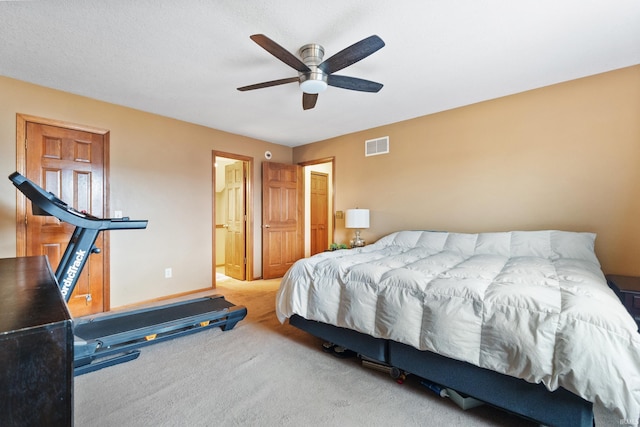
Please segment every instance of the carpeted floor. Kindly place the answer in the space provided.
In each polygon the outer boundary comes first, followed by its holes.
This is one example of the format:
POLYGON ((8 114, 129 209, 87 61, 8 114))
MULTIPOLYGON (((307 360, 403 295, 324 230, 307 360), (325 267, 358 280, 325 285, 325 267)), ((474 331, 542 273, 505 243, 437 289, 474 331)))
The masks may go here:
POLYGON ((281 325, 275 317, 274 302, 279 280, 243 282, 226 279, 218 282, 218 291, 233 303, 247 307, 249 315, 232 330, 224 332, 217 328, 143 348, 141 356, 136 360, 75 378, 75 426, 84 426, 391 426, 528 426, 533 424, 488 406, 483 406, 463 411, 448 399, 438 397, 410 376, 404 384, 399 385, 385 373, 362 367, 356 359, 339 359, 321 351, 321 341, 287 324, 281 325))

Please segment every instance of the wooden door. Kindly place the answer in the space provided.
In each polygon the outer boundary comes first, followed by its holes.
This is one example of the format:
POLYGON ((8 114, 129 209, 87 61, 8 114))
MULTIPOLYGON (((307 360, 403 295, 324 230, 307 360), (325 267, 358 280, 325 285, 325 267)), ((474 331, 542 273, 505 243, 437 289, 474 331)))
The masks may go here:
MULTIPOLYGON (((78 210, 87 212, 97 217, 104 217, 104 171, 105 135, 33 122, 26 122, 26 167, 25 176, 31 180, 78 210)), ((37 216, 32 214, 29 201, 25 214, 26 227, 25 232, 25 247, 27 256, 40 255, 47 255, 52 268, 56 269, 73 231, 74 227, 51 216, 37 216)), ((104 285, 105 271, 105 251, 98 254, 91 254, 68 304, 70 311, 74 317, 87 315, 105 311, 104 285)), ((105 236, 103 231, 96 241, 95 246, 101 249, 105 249, 105 236)))
POLYGON ((225 275, 240 280, 245 280, 246 244, 245 236, 246 222, 245 183, 246 175, 244 161, 238 161, 225 167, 225 188, 227 200, 226 206, 225 225, 226 230, 225 243, 225 275))
POLYGON ((295 165, 290 165, 268 162, 264 162, 262 167, 263 171, 263 193, 262 198, 263 208, 262 227, 263 279, 282 277, 295 261, 303 257, 304 251, 303 220, 303 200, 302 167, 295 165))
POLYGON ((313 255, 324 251, 328 249, 328 174, 311 171, 310 194, 310 229, 311 233, 310 240, 310 254, 313 255))

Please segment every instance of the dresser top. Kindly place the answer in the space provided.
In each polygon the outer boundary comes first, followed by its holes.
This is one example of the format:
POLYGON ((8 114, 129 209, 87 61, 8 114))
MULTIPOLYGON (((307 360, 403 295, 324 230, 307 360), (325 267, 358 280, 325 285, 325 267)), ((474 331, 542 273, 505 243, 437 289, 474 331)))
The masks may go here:
POLYGON ((0 258, 0 334, 32 328, 44 327, 48 325, 71 319, 67 306, 62 297, 48 261, 44 255, 35 257, 0 258))

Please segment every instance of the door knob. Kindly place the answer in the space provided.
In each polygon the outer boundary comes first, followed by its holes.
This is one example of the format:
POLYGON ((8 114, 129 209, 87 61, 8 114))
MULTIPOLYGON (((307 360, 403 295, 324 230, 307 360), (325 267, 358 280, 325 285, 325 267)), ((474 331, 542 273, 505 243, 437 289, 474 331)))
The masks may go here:
POLYGON ((270 228, 270 225, 266 224, 268 225, 264 225, 264 228, 270 228))

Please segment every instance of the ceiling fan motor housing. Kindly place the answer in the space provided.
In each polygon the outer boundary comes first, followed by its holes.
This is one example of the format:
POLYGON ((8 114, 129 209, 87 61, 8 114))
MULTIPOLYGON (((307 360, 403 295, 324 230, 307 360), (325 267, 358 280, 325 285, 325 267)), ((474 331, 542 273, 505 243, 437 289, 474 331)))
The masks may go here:
POLYGON ((298 53, 304 64, 311 70, 308 72, 300 72, 299 75, 300 86, 304 93, 315 94, 325 91, 327 87, 327 78, 328 76, 325 72, 318 68, 318 66, 322 61, 324 53, 324 48, 318 44, 308 44, 301 47, 298 53))

